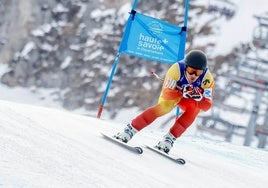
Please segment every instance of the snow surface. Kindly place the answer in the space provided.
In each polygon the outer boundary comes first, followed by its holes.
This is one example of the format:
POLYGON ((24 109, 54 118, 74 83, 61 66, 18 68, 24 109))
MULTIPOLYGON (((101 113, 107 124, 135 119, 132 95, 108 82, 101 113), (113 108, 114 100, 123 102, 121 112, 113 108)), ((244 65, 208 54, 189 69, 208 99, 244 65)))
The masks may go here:
MULTIPOLYGON (((235 188, 239 187, 248 188, 265 187, 268 183, 268 151, 213 141, 199 137, 183 136, 175 143, 173 151, 186 159, 187 164, 182 166, 172 162, 144 148, 144 153, 140 155, 132 153, 121 147, 109 142, 101 137, 100 132, 105 132, 109 134, 113 134, 122 129, 124 125, 116 122, 109 122, 86 116, 74 114, 66 111, 4 101, 0 101, 0 153, 1 157, 0 164, 0 187, 25 187, 29 188, 44 187, 62 187, 66 188, 81 187, 148 187, 161 188, 165 187, 210 188, 235 188)), ((144 144, 154 145, 165 133, 154 127, 149 127, 138 133, 129 144, 144 146, 144 144)))

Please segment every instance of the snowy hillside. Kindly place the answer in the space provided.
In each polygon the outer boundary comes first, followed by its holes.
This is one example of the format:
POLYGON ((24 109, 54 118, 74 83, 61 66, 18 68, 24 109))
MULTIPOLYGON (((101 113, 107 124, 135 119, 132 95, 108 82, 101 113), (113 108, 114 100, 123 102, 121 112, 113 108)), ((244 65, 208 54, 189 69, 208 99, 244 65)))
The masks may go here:
MULTIPOLYGON (((178 153, 187 160, 186 166, 180 166, 157 155, 146 149, 142 155, 136 155, 103 139, 100 135, 101 130, 112 134, 123 128, 123 124, 105 121, 85 116, 77 115, 64 111, 4 101, 0 101, 0 187, 22 187, 31 188, 42 187, 46 188, 51 187, 77 188, 86 187, 149 187, 160 188, 167 187, 171 188, 180 187, 195 188, 234 187, 253 188, 263 187, 268 184, 268 151, 261 150, 219 142, 212 141, 198 137, 184 136, 175 144, 173 151, 178 153)), ((130 143, 135 145, 154 144, 159 140, 164 132, 156 127, 151 126, 138 134, 130 143)))

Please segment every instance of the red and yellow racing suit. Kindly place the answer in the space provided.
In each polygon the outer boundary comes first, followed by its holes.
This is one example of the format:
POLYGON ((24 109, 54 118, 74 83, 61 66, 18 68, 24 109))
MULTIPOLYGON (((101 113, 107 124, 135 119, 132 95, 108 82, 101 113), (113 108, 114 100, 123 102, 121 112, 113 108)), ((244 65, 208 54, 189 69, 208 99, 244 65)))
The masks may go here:
POLYGON ((161 93, 159 97, 158 102, 155 106, 150 107, 143 112, 132 120, 132 126, 139 131, 148 125, 152 123, 155 119, 168 113, 177 105, 183 112, 175 121, 173 125, 170 129, 170 133, 177 138, 191 125, 197 116, 200 111, 206 111, 210 109, 212 104, 212 99, 214 91, 214 80, 211 72, 207 69, 201 74, 195 82, 191 83, 193 87, 201 89, 203 92, 203 97, 201 101, 197 101, 191 98, 184 98, 180 89, 185 85, 189 84, 186 78, 185 73, 185 69, 184 62, 178 62, 171 66, 166 74, 163 84, 161 93))

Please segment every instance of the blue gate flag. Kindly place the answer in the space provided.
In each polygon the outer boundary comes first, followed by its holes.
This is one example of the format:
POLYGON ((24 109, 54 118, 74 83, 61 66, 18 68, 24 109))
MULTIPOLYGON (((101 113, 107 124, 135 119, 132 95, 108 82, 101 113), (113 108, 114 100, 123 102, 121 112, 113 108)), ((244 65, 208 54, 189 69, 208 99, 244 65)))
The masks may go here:
POLYGON ((180 48, 180 42, 186 41, 180 39, 186 35, 182 35, 185 32, 184 27, 180 27, 176 25, 171 24, 165 21, 161 20, 148 16, 139 13, 134 10, 132 10, 131 14, 127 22, 124 35, 121 43, 119 51, 127 54, 161 62, 172 64, 180 60, 181 60, 179 56, 180 50, 185 50, 180 48))

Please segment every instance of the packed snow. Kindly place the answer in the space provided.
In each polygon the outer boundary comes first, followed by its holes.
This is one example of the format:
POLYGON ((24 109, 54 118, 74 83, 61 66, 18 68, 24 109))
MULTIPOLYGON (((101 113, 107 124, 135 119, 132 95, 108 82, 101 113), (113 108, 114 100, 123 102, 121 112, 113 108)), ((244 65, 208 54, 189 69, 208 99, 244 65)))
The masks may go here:
MULTIPOLYGON (((268 155, 267 151, 215 141, 193 136, 182 136, 175 144, 173 151, 186 160, 186 166, 179 165, 145 148, 142 155, 135 154, 102 138, 100 131, 111 135, 123 129, 124 125, 117 122, 105 121, 91 117, 74 114, 66 111, 4 101, 0 101, 0 153, 1 157, 0 164, 0 187, 25 187, 29 188, 44 187, 62 187, 66 188, 71 187, 141 187, 152 187, 157 188, 169 187, 206 188, 211 187, 225 188, 223 187, 234 188, 240 187, 247 188, 261 188, 268 184, 268 155)), ((141 146, 145 144, 154 145, 166 131, 159 129, 156 125, 152 125, 136 135, 129 143, 133 145, 141 146)))

